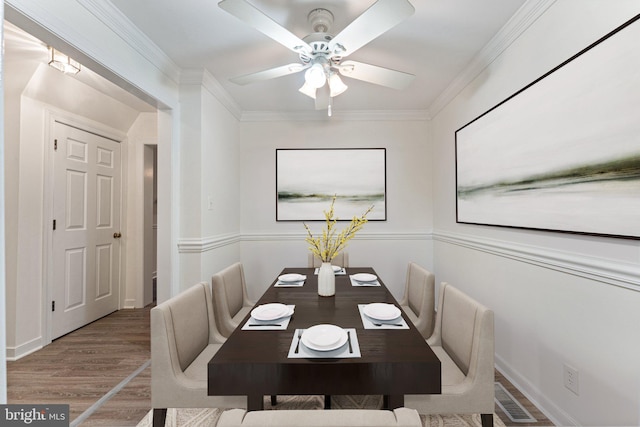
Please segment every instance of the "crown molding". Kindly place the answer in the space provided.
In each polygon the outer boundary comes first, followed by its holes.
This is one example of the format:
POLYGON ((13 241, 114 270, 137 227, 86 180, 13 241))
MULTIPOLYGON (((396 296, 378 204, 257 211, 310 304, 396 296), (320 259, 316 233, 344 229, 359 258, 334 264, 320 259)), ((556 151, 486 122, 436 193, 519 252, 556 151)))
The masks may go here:
POLYGON ((528 0, 522 6, 502 28, 472 60, 469 64, 437 98, 431 105, 428 110, 428 117, 434 117, 450 102, 486 68, 494 61, 538 19, 550 7, 557 1, 555 0, 528 0))
POLYGON ((332 116, 328 117, 326 111, 282 111, 278 112, 264 111, 243 111, 239 121, 246 122, 305 121, 323 121, 327 122, 332 121, 430 121, 430 117, 427 110, 369 110, 347 111, 334 111, 332 116))
POLYGON ((180 76, 180 85, 200 85, 213 95, 237 120, 241 121, 242 111, 240 106, 229 94, 212 74, 207 69, 182 69, 180 76))
POLYGON ((137 52, 172 80, 177 83, 180 75, 180 68, 150 39, 137 27, 129 20, 129 18, 118 9, 110 1, 96 0, 77 0, 77 2, 113 31, 137 52))

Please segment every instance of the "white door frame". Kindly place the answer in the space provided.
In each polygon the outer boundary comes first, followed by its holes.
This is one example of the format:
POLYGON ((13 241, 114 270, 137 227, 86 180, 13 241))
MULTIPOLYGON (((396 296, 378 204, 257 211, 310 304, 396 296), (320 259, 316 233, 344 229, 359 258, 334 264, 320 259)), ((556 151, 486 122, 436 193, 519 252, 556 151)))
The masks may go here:
MULTIPOLYGON (((58 110, 48 105, 45 109, 45 129, 43 142, 45 155, 44 174, 44 205, 43 225, 45 232, 43 238, 43 259, 42 304, 42 346, 50 344, 52 340, 52 314, 51 307, 52 295, 51 288, 53 281, 53 237, 52 222, 54 217, 52 197, 53 193, 54 161, 52 144, 54 124, 58 122, 123 144, 121 151, 121 200, 120 207, 121 229, 125 229, 126 223, 126 209, 125 198, 127 161, 126 148, 126 135, 119 131, 97 122, 58 110)), ((118 280, 118 310, 122 308, 122 299, 126 285, 123 262, 126 258, 126 245, 122 244, 120 250, 120 272, 118 280)))

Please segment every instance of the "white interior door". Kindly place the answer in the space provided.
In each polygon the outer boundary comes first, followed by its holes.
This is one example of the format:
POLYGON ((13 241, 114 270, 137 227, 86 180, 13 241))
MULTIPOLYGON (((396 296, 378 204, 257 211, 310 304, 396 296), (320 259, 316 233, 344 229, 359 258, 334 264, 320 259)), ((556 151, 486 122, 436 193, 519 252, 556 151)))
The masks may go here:
POLYGON ((53 195, 54 228, 52 246, 52 274, 53 282, 50 292, 52 299, 52 318, 51 339, 54 339, 108 314, 118 309, 120 268, 120 227, 121 171, 120 143, 61 123, 54 122, 54 155, 53 168, 54 172, 53 195))

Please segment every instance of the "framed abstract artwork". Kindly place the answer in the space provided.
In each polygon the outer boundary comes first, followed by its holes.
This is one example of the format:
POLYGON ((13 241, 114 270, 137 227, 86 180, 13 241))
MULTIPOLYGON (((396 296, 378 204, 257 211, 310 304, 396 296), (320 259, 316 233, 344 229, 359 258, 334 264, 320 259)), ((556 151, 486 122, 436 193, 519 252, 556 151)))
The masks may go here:
POLYGON ((455 132, 456 152, 456 208, 457 222, 640 239, 640 67, 640 20, 638 15, 455 132))
POLYGON ((336 195, 335 212, 338 220, 350 221, 354 216, 361 216, 371 205, 373 208, 366 218, 371 221, 386 221, 386 148, 346 148, 344 149, 276 149, 276 221, 302 221, 325 220, 323 212, 329 209, 332 199, 336 195))

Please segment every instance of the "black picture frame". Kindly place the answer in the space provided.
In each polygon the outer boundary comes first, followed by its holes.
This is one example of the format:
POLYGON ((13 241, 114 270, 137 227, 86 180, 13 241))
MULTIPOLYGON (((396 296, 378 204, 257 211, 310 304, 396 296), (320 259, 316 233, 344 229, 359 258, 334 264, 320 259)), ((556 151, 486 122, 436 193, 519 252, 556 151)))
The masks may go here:
POLYGON ((640 14, 619 27, 459 129, 455 133, 456 171, 456 222, 462 223, 640 239, 640 122, 638 118, 640 70, 640 50, 636 47, 640 36, 640 14))
POLYGON ((386 148, 320 148, 298 149, 276 149, 276 221, 325 221, 324 211, 328 211, 333 197, 336 196, 335 215, 340 221, 350 221, 353 217, 362 215, 371 205, 373 208, 367 216, 368 221, 387 221, 386 164, 386 148))

